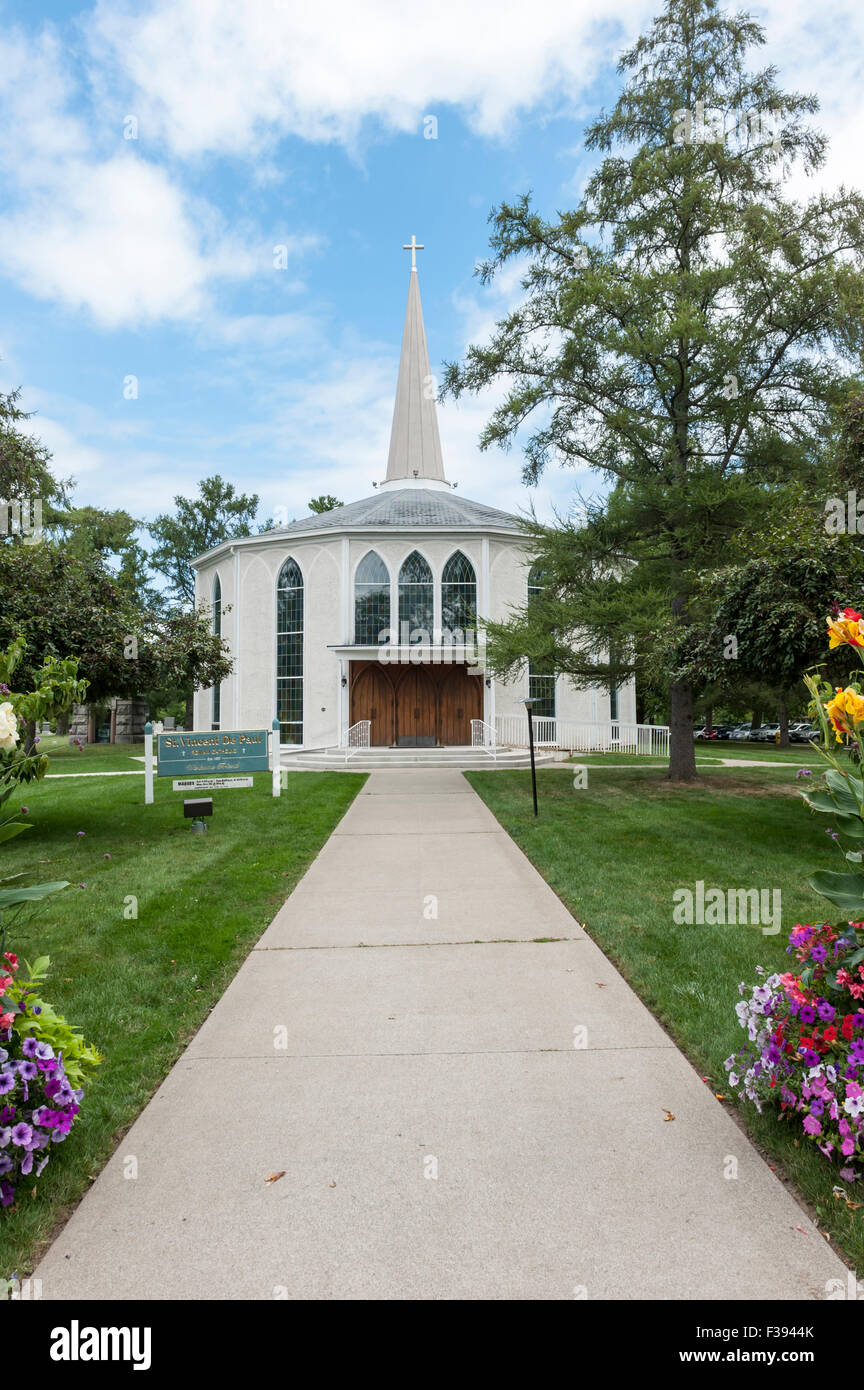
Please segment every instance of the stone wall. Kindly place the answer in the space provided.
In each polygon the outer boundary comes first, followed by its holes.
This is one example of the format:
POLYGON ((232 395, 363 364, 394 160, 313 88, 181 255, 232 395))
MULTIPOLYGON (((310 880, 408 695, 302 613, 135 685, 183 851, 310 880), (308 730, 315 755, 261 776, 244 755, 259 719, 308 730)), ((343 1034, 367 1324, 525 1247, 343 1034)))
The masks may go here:
MULTIPOLYGON (((129 699, 117 698, 109 702, 109 708, 114 712, 115 734, 114 740, 118 745, 144 741, 144 726, 150 716, 147 700, 137 697, 129 699)), ((89 705, 75 704, 72 710, 69 726, 69 743, 78 738, 85 744, 88 739, 89 717, 89 705)))
POLYGON ((115 742, 119 744, 144 741, 144 728, 149 716, 149 706, 145 699, 136 697, 131 699, 118 699, 116 703, 116 729, 115 742))

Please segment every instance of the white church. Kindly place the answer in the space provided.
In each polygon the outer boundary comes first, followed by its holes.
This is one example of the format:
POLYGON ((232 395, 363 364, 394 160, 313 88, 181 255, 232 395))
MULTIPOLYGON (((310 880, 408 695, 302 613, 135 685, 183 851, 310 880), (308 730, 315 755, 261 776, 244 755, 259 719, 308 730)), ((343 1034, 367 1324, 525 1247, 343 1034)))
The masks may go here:
POLYGON ((195 730, 267 728, 278 718, 283 752, 367 745, 378 749, 435 748, 525 743, 527 697, 546 743, 556 743, 555 728, 564 724, 601 728, 592 746, 607 744, 617 725, 632 725, 636 717, 634 684, 577 691, 566 678, 528 667, 517 680, 502 682, 486 672, 482 631, 484 619, 504 619, 542 584, 515 516, 462 496, 445 475, 416 266, 416 241, 412 237, 410 278, 386 474, 368 497, 257 535, 224 542, 196 559, 196 604, 211 607, 215 627, 229 647, 234 673, 220 686, 195 693, 195 730))

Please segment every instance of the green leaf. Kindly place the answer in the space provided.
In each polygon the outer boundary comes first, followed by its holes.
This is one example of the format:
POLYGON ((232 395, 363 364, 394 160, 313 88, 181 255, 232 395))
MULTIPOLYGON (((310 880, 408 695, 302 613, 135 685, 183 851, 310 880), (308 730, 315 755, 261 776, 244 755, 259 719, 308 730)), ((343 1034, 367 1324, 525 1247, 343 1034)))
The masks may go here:
POLYGON ((834 815, 838 813, 839 809, 836 802, 827 792, 821 791, 817 792, 800 792, 801 797, 810 808, 816 812, 834 815))
POLYGON ((69 881, 57 881, 32 886, 28 888, 21 888, 0 890, 0 910, 27 901, 38 901, 69 886, 69 881))
POLYGON ((15 837, 22 832, 33 828, 31 823, 25 822, 11 822, 4 825, 0 826, 0 844, 15 837))
POLYGON ((853 920, 864 920, 864 876, 860 873, 842 873, 833 871, 821 870, 814 873, 807 878, 808 884, 818 893, 831 901, 853 920))
POLYGON ((826 772, 825 777, 837 809, 842 814, 853 816, 860 816, 863 796, 861 780, 849 774, 844 774, 832 768, 826 772))

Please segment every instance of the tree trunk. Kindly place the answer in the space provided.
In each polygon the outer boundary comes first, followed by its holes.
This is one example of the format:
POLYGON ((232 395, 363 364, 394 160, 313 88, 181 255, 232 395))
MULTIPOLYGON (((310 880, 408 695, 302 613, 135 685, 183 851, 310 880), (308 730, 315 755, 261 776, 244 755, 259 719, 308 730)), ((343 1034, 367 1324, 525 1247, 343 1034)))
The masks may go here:
POLYGON ((194 692, 187 694, 184 721, 184 727, 187 732, 193 731, 194 727, 194 692))
POLYGON ((698 778, 695 760, 695 746, 693 736, 693 696, 691 684, 679 680, 670 686, 669 716, 670 732, 670 757, 668 779, 678 781, 689 781, 698 778))
POLYGON ((778 742, 780 747, 789 747, 790 743, 788 731, 788 711, 785 698, 781 697, 778 702, 779 718, 780 729, 778 742))
POLYGON ((56 732, 59 737, 67 737, 69 732, 69 712, 59 713, 57 720, 57 725, 56 732))
POLYGON ((706 737, 710 735, 713 725, 713 707, 709 706, 706 710, 705 719, 705 727, 706 737))
POLYGON ((25 755, 29 756, 36 751, 36 746, 35 742, 38 730, 37 725, 35 720, 28 720, 25 725, 24 746, 25 755))
POLYGON ((761 726, 762 720, 761 711, 754 711, 751 718, 751 730, 755 730, 761 726))

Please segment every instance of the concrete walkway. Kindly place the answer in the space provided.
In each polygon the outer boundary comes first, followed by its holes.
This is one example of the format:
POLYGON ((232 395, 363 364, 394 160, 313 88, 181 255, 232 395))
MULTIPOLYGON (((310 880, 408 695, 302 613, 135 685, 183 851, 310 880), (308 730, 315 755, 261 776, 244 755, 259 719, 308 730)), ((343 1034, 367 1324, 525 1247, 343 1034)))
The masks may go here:
POLYGON ((813 1299, 847 1270, 653 1018, 538 875, 457 771, 376 771, 40 1265, 44 1298, 273 1299, 813 1299), (585 1029, 585 1046, 574 1048, 574 1029, 585 1029))

